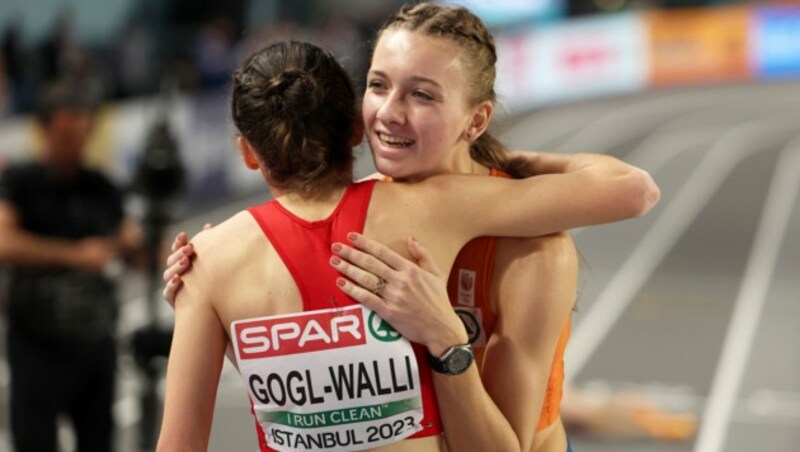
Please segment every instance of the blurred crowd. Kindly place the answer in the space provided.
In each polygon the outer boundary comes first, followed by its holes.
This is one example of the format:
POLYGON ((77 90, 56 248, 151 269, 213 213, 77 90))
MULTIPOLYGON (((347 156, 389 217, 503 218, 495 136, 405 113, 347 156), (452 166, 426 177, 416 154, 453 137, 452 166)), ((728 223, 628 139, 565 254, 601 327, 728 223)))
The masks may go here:
MULTIPOLYGON (((369 53, 369 38, 389 12, 405 2, 401 0, 267 0, 233 0, 225 2, 178 0, 142 0, 132 1, 123 21, 114 28, 114 33, 102 42, 82 40, 76 30, 76 11, 65 6, 61 8, 44 36, 32 39, 19 15, 0 15, 0 116, 31 112, 37 91, 54 80, 77 78, 97 97, 110 100, 153 94, 166 85, 186 90, 209 90, 225 86, 231 71, 242 57, 268 42, 285 38, 296 38, 323 45, 337 55, 359 84, 369 53)), ((617 11, 741 3, 735 0, 551 0, 566 17, 617 11)), ((482 3, 476 0, 462 2, 470 5, 482 3)))
POLYGON ((126 20, 108 42, 81 42, 76 31, 74 10, 62 9, 46 36, 30 43, 21 21, 10 19, 0 25, 0 116, 32 112, 37 91, 54 80, 77 79, 97 99, 114 100, 156 93, 166 85, 188 91, 219 89, 226 86, 232 70, 243 56, 270 41, 289 38, 300 39, 322 44, 335 53, 354 76, 363 74, 369 51, 367 38, 385 15, 402 1, 384 1, 365 9, 360 7, 361 1, 332 2, 316 1, 291 2, 287 1, 253 2, 242 0, 220 3, 171 0, 162 2, 145 1, 134 2, 126 20))

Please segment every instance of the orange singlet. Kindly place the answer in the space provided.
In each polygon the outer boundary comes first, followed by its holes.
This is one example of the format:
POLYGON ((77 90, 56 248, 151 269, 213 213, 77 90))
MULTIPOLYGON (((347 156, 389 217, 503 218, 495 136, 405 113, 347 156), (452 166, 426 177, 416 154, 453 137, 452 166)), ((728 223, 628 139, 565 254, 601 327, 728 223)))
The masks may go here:
MULTIPOLYGON (((448 293, 452 305, 465 325, 475 352, 477 365, 481 365, 487 340, 493 332, 496 324, 496 316, 490 304, 491 285, 494 267, 497 237, 481 237, 471 241, 462 249, 454 262, 448 283, 448 293)), ((563 355, 570 335, 571 317, 564 327, 559 339, 552 364, 550 376, 537 431, 541 431, 551 425, 559 416, 563 391, 564 371, 563 355)), ((490 175, 498 177, 511 177, 493 168, 490 175)))

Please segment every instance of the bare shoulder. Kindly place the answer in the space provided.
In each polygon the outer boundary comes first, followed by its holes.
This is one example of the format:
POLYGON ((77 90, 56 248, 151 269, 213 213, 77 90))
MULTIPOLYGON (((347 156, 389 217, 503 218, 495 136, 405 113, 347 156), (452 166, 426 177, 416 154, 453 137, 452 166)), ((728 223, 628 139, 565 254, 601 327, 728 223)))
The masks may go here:
POLYGON ((226 277, 229 272, 235 271, 237 265, 247 260, 254 244, 257 240, 265 242, 264 236, 256 222, 247 211, 242 211, 216 226, 198 233, 191 241, 194 247, 196 258, 192 266, 193 271, 188 274, 195 273, 202 275, 204 280, 210 282, 217 279, 226 277))
POLYGON ((464 194, 465 181, 478 178, 480 176, 458 175, 435 175, 419 181, 409 182, 380 182, 376 184, 375 196, 385 204, 401 207, 406 206, 415 206, 436 209, 448 209, 457 210, 459 206, 458 199, 464 194))
POLYGON ((461 174, 440 174, 428 178, 416 184, 424 190, 429 190, 439 192, 457 192, 469 187, 473 184, 480 182, 485 182, 493 180, 493 178, 481 175, 461 174))
POLYGON ((213 249, 220 252, 224 252, 227 246, 235 242, 236 234, 246 234, 257 228, 257 224, 250 213, 246 211, 240 211, 221 223, 211 228, 202 231, 192 238, 191 242, 197 247, 205 247, 213 249))

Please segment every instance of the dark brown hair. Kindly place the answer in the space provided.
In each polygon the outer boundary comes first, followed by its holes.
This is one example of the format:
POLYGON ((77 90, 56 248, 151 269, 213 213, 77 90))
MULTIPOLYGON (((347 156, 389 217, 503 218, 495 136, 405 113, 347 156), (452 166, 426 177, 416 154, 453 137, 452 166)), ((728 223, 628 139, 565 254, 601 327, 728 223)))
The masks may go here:
POLYGON ((51 83, 45 86, 39 94, 35 107, 34 116, 39 123, 45 125, 49 124, 54 115, 58 112, 64 110, 78 112, 94 112, 98 103, 96 99, 89 95, 85 85, 69 79, 63 79, 51 83))
POLYGON ((307 194, 316 194, 338 184, 351 182, 353 157, 350 141, 356 121, 361 119, 357 114, 354 90, 350 78, 332 54, 309 43, 291 41, 272 44, 253 54, 233 75, 232 115, 235 126, 255 149, 260 160, 268 169, 270 182, 277 187, 294 190, 307 194))
MULTIPOLYGON (((469 85, 468 101, 472 106, 487 100, 494 103, 496 99, 494 88, 497 56, 493 37, 479 18, 466 8, 436 5, 428 3, 421 3, 414 5, 404 5, 382 25, 378 32, 378 40, 387 29, 401 29, 418 32, 430 36, 452 40, 461 48, 463 54, 462 61, 467 72, 467 81, 469 85)), ((472 158, 483 165, 515 173, 510 164, 508 150, 486 131, 470 145, 470 153, 472 158)))

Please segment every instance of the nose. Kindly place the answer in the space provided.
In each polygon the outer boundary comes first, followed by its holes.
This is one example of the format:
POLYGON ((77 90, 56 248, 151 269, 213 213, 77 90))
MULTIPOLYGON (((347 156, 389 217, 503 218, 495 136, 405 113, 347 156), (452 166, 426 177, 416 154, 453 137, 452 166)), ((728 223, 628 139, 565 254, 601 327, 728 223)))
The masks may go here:
POLYGON ((376 114, 377 119, 386 124, 392 123, 397 124, 404 124, 406 115, 403 99, 395 93, 391 93, 390 95, 384 96, 376 114))

